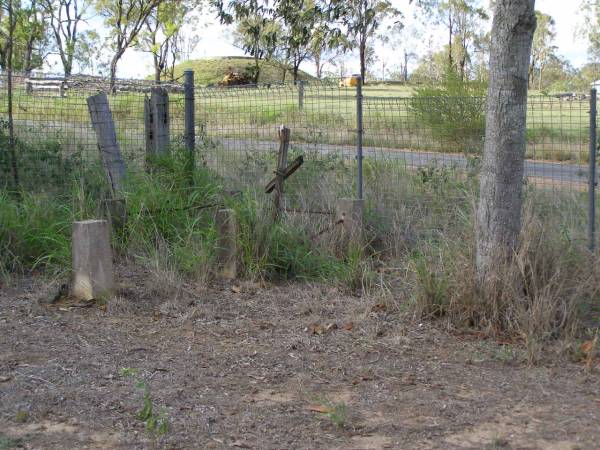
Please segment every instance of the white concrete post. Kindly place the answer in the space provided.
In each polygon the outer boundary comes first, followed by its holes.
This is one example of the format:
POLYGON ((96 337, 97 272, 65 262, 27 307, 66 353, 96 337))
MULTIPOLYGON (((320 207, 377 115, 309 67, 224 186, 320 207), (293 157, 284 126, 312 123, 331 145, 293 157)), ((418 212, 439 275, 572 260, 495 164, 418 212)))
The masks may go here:
POLYGON ((71 294, 80 300, 106 299, 114 293, 114 283, 112 253, 110 245, 109 223, 105 220, 87 220, 73 223, 72 236, 72 283, 71 294))
POLYGON ((217 243, 217 262, 219 269, 219 273, 223 278, 230 279, 237 278, 238 266, 237 223, 234 210, 230 209, 218 210, 215 218, 218 236, 217 243))
POLYGON ((336 203, 336 221, 340 221, 345 234, 349 236, 352 239, 359 238, 362 232, 363 218, 364 200, 347 198, 339 198, 336 203))

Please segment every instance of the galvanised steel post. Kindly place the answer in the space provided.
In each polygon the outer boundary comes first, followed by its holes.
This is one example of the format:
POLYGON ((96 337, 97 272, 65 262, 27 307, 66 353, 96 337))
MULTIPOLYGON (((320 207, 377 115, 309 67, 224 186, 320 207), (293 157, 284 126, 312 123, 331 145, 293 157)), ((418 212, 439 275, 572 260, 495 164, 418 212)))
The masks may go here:
POLYGON ((590 121, 589 164, 589 185, 588 189, 589 199, 589 212, 588 235, 590 251, 595 252, 596 207, 595 203, 596 199, 596 162, 597 140, 597 93, 596 89, 592 89, 590 93, 590 121))
POLYGON ((358 166, 357 183, 357 198, 362 201, 363 197, 363 122, 363 97, 362 93, 363 81, 361 76, 358 76, 356 86, 356 101, 357 123, 356 153, 356 157, 358 166))
POLYGON ((190 69, 184 71, 184 84, 185 106, 185 143, 186 149, 190 152, 192 167, 194 163, 195 147, 195 104, 194 81, 194 71, 190 69))

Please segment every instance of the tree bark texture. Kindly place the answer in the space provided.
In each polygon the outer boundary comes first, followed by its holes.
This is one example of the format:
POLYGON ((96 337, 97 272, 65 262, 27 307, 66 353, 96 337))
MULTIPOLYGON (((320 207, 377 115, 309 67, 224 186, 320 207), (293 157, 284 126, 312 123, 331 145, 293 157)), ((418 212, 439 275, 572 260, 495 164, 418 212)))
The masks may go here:
POLYGON ((490 76, 488 93, 484 153, 480 179, 480 194, 477 212, 476 245, 476 265, 478 284, 482 287, 493 278, 494 270, 512 256, 517 247, 521 226, 522 194, 524 163, 528 76, 533 34, 537 25, 534 10, 535 0, 498 0, 494 14, 490 60, 490 76))

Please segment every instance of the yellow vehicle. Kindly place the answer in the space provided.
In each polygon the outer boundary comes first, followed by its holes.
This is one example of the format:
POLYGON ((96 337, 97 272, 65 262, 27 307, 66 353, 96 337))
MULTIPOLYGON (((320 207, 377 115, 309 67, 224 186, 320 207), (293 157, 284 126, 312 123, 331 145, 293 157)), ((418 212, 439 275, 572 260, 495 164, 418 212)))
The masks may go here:
POLYGON ((339 82, 339 87, 356 87, 358 83, 358 81, 359 75, 355 74, 351 75, 353 76, 341 78, 339 82))

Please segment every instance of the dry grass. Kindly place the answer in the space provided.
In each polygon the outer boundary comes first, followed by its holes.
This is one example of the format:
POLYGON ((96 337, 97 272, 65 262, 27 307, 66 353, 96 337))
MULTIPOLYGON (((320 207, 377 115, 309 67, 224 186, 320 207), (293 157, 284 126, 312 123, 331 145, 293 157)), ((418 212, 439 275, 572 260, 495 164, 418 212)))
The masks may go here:
POLYGON ((575 245, 557 233, 550 224, 541 220, 529 202, 525 207, 525 218, 519 246, 513 257, 505 264, 498 266, 494 277, 483 290, 478 288, 474 263, 474 233, 468 233, 459 240, 452 241, 411 262, 414 279, 414 304, 416 313, 421 317, 442 317, 453 327, 477 329, 486 334, 523 341, 527 349, 529 361, 533 363, 539 360, 548 344, 557 340, 572 343, 581 327, 581 313, 587 306, 598 303, 599 287, 597 281, 600 274, 598 257, 575 245))

